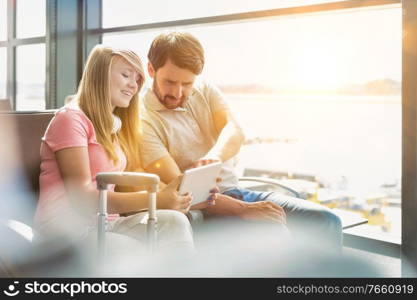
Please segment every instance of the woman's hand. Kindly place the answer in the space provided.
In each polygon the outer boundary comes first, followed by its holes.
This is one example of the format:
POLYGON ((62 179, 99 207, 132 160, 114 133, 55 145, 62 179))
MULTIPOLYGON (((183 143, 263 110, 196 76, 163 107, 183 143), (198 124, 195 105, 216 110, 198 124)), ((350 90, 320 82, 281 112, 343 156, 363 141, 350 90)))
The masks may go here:
POLYGON ((179 195, 178 191, 178 187, 182 179, 182 174, 168 184, 164 189, 157 193, 157 209, 171 209, 180 211, 184 213, 188 212, 190 208, 192 199, 192 195, 188 193, 184 195, 179 195))

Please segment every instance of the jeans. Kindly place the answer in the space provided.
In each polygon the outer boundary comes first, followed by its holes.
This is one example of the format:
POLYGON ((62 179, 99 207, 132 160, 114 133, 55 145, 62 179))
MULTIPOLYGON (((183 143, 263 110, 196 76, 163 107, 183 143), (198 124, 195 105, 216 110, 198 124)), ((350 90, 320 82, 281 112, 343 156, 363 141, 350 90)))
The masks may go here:
POLYGON ((333 250, 340 251, 342 246, 342 227, 340 218, 336 215, 328 208, 309 201, 272 192, 262 192, 239 188, 235 188, 222 193, 229 196, 246 202, 271 201, 283 208, 287 217, 287 225, 289 230, 294 235, 296 239, 302 239, 304 243, 315 243, 321 247, 331 247, 333 250))

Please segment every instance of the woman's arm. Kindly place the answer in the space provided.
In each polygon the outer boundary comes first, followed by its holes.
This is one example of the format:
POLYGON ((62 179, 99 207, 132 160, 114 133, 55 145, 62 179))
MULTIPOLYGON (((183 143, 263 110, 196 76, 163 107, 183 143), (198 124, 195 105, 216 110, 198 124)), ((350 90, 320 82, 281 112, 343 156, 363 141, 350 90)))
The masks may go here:
MULTIPOLYGON (((98 206, 98 191, 95 185, 92 184, 88 152, 87 147, 73 147, 56 151, 55 154, 58 166, 68 194, 76 207, 96 210, 98 206), (88 199, 87 202, 82 199, 88 199)), ((147 202, 147 192, 120 193, 116 192, 108 192, 108 211, 111 213, 122 213, 137 210, 145 209, 148 207, 147 202)))
MULTIPOLYGON (((73 204, 82 211, 97 211, 98 205, 98 191, 92 183, 88 152, 87 147, 73 147, 56 151, 55 155, 60 172, 65 185, 66 190, 73 204), (89 199, 86 201, 82 200, 89 199)), ((124 213, 146 209, 148 208, 148 201, 147 192, 132 192, 126 193, 112 192, 108 192, 108 209, 109 213, 124 213)), ((181 210, 185 212, 190 208, 191 196, 179 196, 176 189, 180 181, 179 179, 174 181, 164 188, 157 196, 157 207, 160 208, 181 210)))

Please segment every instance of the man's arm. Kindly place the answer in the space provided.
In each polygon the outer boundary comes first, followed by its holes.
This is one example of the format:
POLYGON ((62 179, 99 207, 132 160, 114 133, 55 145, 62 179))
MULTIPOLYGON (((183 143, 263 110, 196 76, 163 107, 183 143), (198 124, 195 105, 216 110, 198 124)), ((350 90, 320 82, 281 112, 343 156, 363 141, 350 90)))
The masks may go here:
MULTIPOLYGON (((182 174, 179 168, 174 159, 170 156, 164 156, 145 167, 145 171, 149 173, 157 174, 160 178, 162 183, 164 184, 168 183, 177 178, 182 174)), ((191 209, 198 209, 198 210, 206 208, 214 203, 214 193, 212 196, 204 202, 191 206, 191 209)))
POLYGON ((215 205, 209 206, 204 209, 207 212, 212 214, 228 216, 234 216, 249 220, 259 220, 277 222, 282 224, 286 224, 286 216, 285 212, 283 208, 270 201, 262 201, 254 202, 250 203, 235 199, 226 195, 222 194, 216 194, 215 199, 215 205))
POLYGON ((160 178, 162 182, 166 184, 170 182, 176 178, 180 175, 181 175, 181 172, 177 164, 173 158, 169 155, 161 158, 151 163, 147 166, 145 166, 145 171, 149 173, 157 174, 160 178))
POLYGON ((216 129, 220 133, 218 138, 215 144, 204 157, 199 160, 193 163, 193 167, 201 166, 215 161, 219 161, 223 162, 235 156, 239 152, 242 145, 245 139, 243 131, 237 122, 232 115, 230 111, 225 109, 226 110, 218 110, 213 113, 213 117, 216 129))
MULTIPOLYGON (((282 208, 271 202, 261 201, 254 203, 247 203, 221 194, 213 193, 210 200, 191 206, 191 209, 200 209, 213 214, 231 216, 238 216, 244 219, 267 220, 285 224, 285 213, 282 208)), ((178 177, 181 173, 177 164, 171 156, 165 156, 145 167, 145 171, 159 175, 162 181, 166 183, 171 181, 178 177)))

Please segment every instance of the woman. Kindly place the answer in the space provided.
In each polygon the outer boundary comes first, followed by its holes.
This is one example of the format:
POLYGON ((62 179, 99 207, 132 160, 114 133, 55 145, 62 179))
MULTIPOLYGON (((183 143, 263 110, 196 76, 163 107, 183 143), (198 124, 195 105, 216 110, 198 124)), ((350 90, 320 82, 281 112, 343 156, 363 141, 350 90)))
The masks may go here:
MULTIPOLYGON (((72 101, 59 110, 51 121, 42 140, 41 151, 40 195, 36 218, 37 227, 40 233, 49 234, 67 232, 85 233, 95 224, 94 215, 97 211, 98 195, 95 178, 98 172, 115 171, 142 171, 138 155, 139 137, 139 113, 138 94, 144 82, 143 68, 140 59, 135 53, 125 50, 117 51, 105 46, 97 45, 92 51, 87 61, 77 93, 72 101)), ((192 199, 190 195, 179 196, 176 190, 179 182, 178 178, 157 194, 157 208, 166 210, 158 211, 158 249, 186 248, 190 250, 193 246, 191 226, 183 213, 188 211, 192 199)), ((114 214, 118 214, 146 210, 148 205, 146 192, 133 192, 125 193, 115 192, 113 186, 108 193, 108 212, 114 214)), ((129 236, 144 243, 146 239, 146 211, 125 217, 113 215, 107 230, 129 236)))

